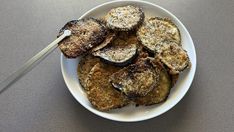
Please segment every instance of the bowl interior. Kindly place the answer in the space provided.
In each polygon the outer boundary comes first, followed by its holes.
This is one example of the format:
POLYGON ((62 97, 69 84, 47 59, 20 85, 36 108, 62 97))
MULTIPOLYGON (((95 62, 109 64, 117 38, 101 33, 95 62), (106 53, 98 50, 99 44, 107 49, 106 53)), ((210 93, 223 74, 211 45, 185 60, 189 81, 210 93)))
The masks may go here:
POLYGON ((79 18, 90 17, 94 17, 96 18, 104 16, 109 10, 115 7, 131 4, 137 6, 141 7, 145 13, 146 17, 155 16, 166 17, 171 19, 178 27, 180 31, 182 40, 182 45, 185 50, 187 50, 189 56, 192 64, 192 67, 181 74, 178 81, 175 86, 171 90, 171 92, 167 100, 163 103, 157 105, 147 106, 141 106, 137 107, 130 105, 120 109, 112 110, 108 112, 101 112, 92 107, 87 98, 85 93, 78 80, 77 71, 76 73, 77 66, 81 58, 73 59, 66 59, 61 53, 61 67, 63 76, 66 84, 69 90, 77 101, 86 108, 90 111, 102 117, 113 120, 127 122, 140 121, 152 118, 157 116, 169 110, 180 101, 188 90, 192 82, 195 73, 196 65, 196 55, 195 50, 192 39, 183 24, 172 14, 166 10, 159 6, 148 2, 140 1, 111 1, 113 2, 108 2, 98 6, 90 10, 79 18))

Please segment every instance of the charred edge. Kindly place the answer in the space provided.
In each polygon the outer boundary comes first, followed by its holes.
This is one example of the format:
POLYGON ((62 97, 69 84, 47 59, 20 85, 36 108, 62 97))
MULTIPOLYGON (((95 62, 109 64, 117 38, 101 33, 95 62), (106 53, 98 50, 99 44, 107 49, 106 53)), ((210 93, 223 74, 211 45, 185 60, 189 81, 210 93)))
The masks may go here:
MULTIPOLYGON (((91 40, 89 41, 89 45, 93 46, 91 47, 89 46, 85 46, 85 44, 82 48, 81 46, 79 52, 75 53, 73 54, 75 55, 70 55, 65 52, 66 50, 64 51, 63 49, 62 51, 67 58, 75 58, 80 55, 85 54, 83 53, 87 52, 92 49, 92 47, 97 46, 96 45, 101 43, 105 38, 104 36, 106 36, 107 32, 107 30, 105 26, 98 20, 93 18, 84 18, 86 19, 77 20, 73 20, 69 22, 61 29, 60 34, 66 29, 71 26, 80 22, 82 23, 83 22, 90 21, 90 20, 95 22, 99 24, 99 26, 100 30, 98 34, 92 34, 95 35, 90 38, 91 40)), ((62 44, 61 42, 60 44, 62 44)))
POLYGON ((169 83, 170 81, 168 92, 166 95, 164 99, 158 102, 154 102, 146 104, 138 103, 136 103, 136 106, 140 106, 141 105, 145 106, 149 106, 157 104, 159 104, 166 101, 170 94, 172 87, 172 80, 170 75, 165 67, 161 67, 160 72, 166 72, 167 76, 170 80, 169 83))
POLYGON ((118 63, 110 61, 107 60, 102 58, 103 57, 98 56, 101 60, 102 62, 108 64, 120 67, 126 66, 132 63, 135 59, 136 57, 137 59, 138 53, 136 50, 136 54, 133 55, 130 59, 125 62, 121 63, 118 63))
POLYGON ((129 28, 120 28, 113 26, 112 26, 108 24, 107 23, 108 27, 108 28, 112 29, 110 30, 121 31, 133 31, 135 29, 139 28, 139 27, 143 22, 145 18, 145 15, 141 8, 136 7, 139 9, 140 15, 140 19, 137 24, 129 28))

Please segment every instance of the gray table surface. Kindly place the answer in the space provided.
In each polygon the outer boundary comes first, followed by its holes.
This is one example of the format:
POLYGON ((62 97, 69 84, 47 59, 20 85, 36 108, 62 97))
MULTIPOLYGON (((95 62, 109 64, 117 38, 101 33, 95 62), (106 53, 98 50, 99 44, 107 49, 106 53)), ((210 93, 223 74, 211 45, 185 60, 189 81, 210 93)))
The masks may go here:
MULTIPOLYGON (((176 15, 185 25, 188 29, 194 41, 197 52, 198 63, 195 77, 191 88, 181 102, 172 109, 161 116, 147 121, 135 123, 121 123, 108 120, 97 116, 88 111, 77 102, 68 91, 63 80, 60 69, 59 50, 55 51, 45 60, 29 73, 14 84, 6 91, 0 95, 0 132, 53 131, 76 131, 85 132, 98 131, 110 131, 114 132, 133 131, 137 132, 144 131, 185 132, 234 132, 234 126, 234 42, 234 0, 229 0, 151 0, 153 2, 164 7, 176 15)), ((56 37, 59 28, 69 20, 77 18, 91 8, 109 0, 88 1, 90 0, 13 0, 15 1, 0 0, 0 80, 2 80, 8 75, 14 71, 28 59, 43 48, 56 37)))

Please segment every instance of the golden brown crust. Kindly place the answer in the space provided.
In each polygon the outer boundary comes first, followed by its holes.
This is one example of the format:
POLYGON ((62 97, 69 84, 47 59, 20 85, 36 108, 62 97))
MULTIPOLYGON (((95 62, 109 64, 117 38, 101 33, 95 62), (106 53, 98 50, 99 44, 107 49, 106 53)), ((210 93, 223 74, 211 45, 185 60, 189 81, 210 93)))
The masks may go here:
POLYGON ((176 43, 179 45, 181 45, 181 41, 179 29, 177 27, 170 19, 157 17, 152 17, 144 21, 142 25, 138 30, 137 33, 138 38, 145 47, 150 51, 154 53, 156 53, 160 52, 162 46, 169 44, 172 42, 176 43))
POLYGON ((59 47, 65 56, 69 58, 74 58, 78 56, 82 55, 98 44, 103 41, 107 32, 107 30, 103 24, 99 21, 97 19, 91 18, 85 18, 87 19, 75 20, 71 21, 66 24, 60 31, 60 36, 63 32, 63 31, 68 29, 69 30, 72 32, 72 35, 66 38, 59 43, 59 47))
POLYGON ((109 32, 103 42, 100 42, 102 43, 98 45, 91 50, 91 52, 94 52, 102 49, 111 43, 112 43, 112 42, 115 38, 116 37, 116 33, 114 32, 109 32))
POLYGON ((110 81, 114 87, 120 90, 126 95, 131 98, 142 96, 144 96, 152 90, 158 83, 159 74, 159 70, 155 69, 151 64, 149 59, 147 58, 140 61, 135 64, 129 65, 129 66, 122 69, 115 73, 110 77, 110 81))
MULTIPOLYGON (((128 35, 127 38, 119 38, 120 34, 118 34, 118 36, 111 44, 104 48, 96 51, 92 53, 93 55, 101 58, 107 62, 108 63, 113 64, 119 66, 125 66, 132 62, 132 61, 137 55, 137 46, 138 42, 136 36, 134 35, 128 35)), ((122 33, 124 33, 123 31, 122 33)))
POLYGON ((144 14, 141 8, 129 5, 128 6, 118 7, 110 10, 105 17, 105 19, 107 26, 108 27, 113 30, 120 31, 128 31, 132 30, 140 25, 144 19, 144 14))
POLYGON ((170 77, 165 68, 164 68, 159 65, 158 64, 158 68, 161 69, 160 72, 159 80, 159 84, 158 85, 154 87, 154 89, 145 96, 143 97, 136 98, 134 101, 137 105, 146 105, 146 106, 160 103, 166 100, 170 92, 171 86, 171 81, 170 77))
POLYGON ((101 111, 107 111, 111 109, 120 108, 128 104, 129 102, 127 98, 113 87, 109 82, 109 76, 120 69, 119 67, 115 67, 110 65, 107 65, 103 63, 97 63, 91 70, 88 76, 87 83, 86 81, 87 91, 87 95, 89 100, 94 107, 101 111))
POLYGON ((73 58, 80 55, 87 54, 83 57, 78 65, 77 72, 81 84, 84 88, 90 103, 98 110, 105 111, 126 106, 131 102, 133 102, 137 105, 144 105, 146 106, 160 103, 166 101, 169 95, 171 89, 175 84, 179 77, 179 73, 191 65, 187 52, 181 47, 181 38, 179 30, 175 24, 170 19, 157 17, 148 18, 143 24, 141 24, 144 20, 144 14, 141 9, 130 5, 130 6, 117 7, 109 11, 105 17, 98 20, 92 18, 68 22, 60 32, 60 36, 62 34, 63 30, 68 29, 72 30, 73 35, 70 37, 62 41, 59 46, 64 55, 70 58, 73 58), (134 54, 130 52, 134 48, 134 54))
POLYGON ((174 43, 170 43, 172 44, 169 44, 163 48, 162 49, 161 54, 160 52, 157 56, 157 58, 159 58, 161 62, 165 64, 170 70, 170 74, 177 74, 185 69, 190 66, 190 62, 189 57, 186 51, 181 47, 174 43))
POLYGON ((90 71, 93 67, 95 65, 100 62, 100 59, 91 55, 87 55, 83 57, 82 57, 78 65, 77 70, 79 80, 84 89, 88 89, 86 87, 86 80, 90 71))

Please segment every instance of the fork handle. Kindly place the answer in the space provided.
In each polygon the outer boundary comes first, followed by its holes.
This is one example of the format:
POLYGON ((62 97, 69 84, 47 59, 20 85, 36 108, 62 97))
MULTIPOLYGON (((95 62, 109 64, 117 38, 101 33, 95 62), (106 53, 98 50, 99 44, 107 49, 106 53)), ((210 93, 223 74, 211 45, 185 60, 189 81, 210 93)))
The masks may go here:
POLYGON ((31 70, 32 69, 44 59, 55 49, 58 47, 58 43, 66 37, 71 35, 71 31, 67 30, 65 30, 63 34, 55 40, 42 50, 30 59, 19 69, 9 76, 4 80, 0 83, 0 94, 11 84, 16 81, 21 77, 31 70))

